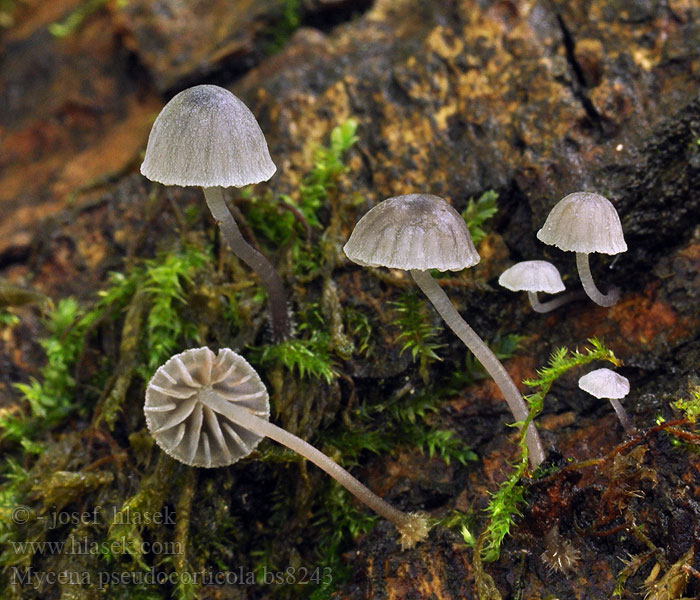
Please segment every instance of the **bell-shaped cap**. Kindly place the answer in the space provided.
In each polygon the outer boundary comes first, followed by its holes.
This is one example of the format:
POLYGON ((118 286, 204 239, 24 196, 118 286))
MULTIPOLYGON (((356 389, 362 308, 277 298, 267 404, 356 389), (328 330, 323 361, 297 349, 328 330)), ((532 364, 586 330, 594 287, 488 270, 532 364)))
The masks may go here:
POLYGON ((537 233, 537 238, 546 244, 556 246, 562 250, 583 253, 595 252, 614 255, 627 250, 619 217, 615 208, 607 198, 591 192, 576 192, 566 196, 553 207, 543 226, 537 233))
POLYGON ((217 467, 229 465, 250 454, 262 438, 238 425, 209 406, 206 395, 213 392, 228 402, 234 403, 269 421, 269 399, 267 391, 256 371, 244 358, 229 349, 221 349, 216 356, 208 347, 188 350, 172 357, 157 370, 147 387, 144 411, 148 428, 160 448, 174 458, 188 465, 200 467, 217 467))
POLYGON ((553 264, 547 261, 537 260, 518 262, 503 272, 498 279, 499 285, 511 291, 544 292, 550 294, 563 292, 565 288, 559 272, 553 264))
POLYGON ((247 106, 230 91, 214 85, 199 85, 182 91, 170 100, 157 117, 150 133, 141 173, 150 180, 169 185, 210 187, 239 187, 267 180, 275 173, 276 167, 270 157, 266 141, 257 121, 247 106))
POLYGON ((452 270, 457 271, 477 264, 480 259, 463 218, 454 208, 441 198, 427 194, 409 194, 384 200, 367 212, 359 221, 343 249, 349 260, 364 266, 384 267, 408 270, 423 270, 436 269, 440 271, 452 270))
POLYGON ((630 384, 628 379, 607 368, 602 368, 590 372, 580 378, 578 382, 579 388, 599 399, 620 399, 625 397, 630 391, 630 384))

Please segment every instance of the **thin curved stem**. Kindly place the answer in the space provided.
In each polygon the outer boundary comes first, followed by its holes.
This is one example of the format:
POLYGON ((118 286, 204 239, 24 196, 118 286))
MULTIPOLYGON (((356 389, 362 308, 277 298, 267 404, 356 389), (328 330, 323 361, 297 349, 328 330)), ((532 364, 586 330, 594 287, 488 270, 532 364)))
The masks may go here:
POLYGON ((630 435, 634 433, 636 429, 635 428, 625 409, 617 399, 609 399, 611 404, 615 411, 618 418, 626 433, 630 434, 630 435))
POLYGON ((244 428, 262 437, 268 437, 296 452, 323 470, 357 498, 377 513, 395 525, 401 535, 402 547, 410 547, 426 537, 429 529, 426 517, 400 511, 375 494, 355 478, 346 470, 309 443, 266 420, 259 418, 246 409, 225 400, 212 389, 200 393, 200 399, 212 409, 244 428))
MULTIPOLYGON (((528 415, 528 408, 522 396, 505 369, 501 363, 484 342, 464 320, 452 304, 443 290, 427 271, 411 270, 411 274, 414 280, 432 303, 445 322, 475 356, 493 379, 501 391, 514 416, 517 421, 524 421, 528 415)), ((541 440, 532 422, 528 426, 526 434, 526 441, 532 466, 536 467, 544 461, 545 455, 541 440)))
POLYGON ((529 301, 532 308, 535 312, 542 313, 547 313, 584 295, 577 292, 570 292, 556 296, 550 300, 545 302, 540 302, 538 296, 538 292, 528 292, 529 301))
POLYGON ((603 294, 597 287, 593 279, 589 262, 589 254, 576 252, 576 262, 579 275, 581 282, 586 293, 590 299, 600 306, 609 307, 614 305, 619 299, 620 293, 617 287, 612 286, 607 294, 603 294))
POLYGON ((250 267, 258 276, 268 295, 273 336, 276 341, 282 341, 290 337, 290 324, 287 307, 287 297, 281 279, 267 258, 246 242, 226 204, 220 187, 203 188, 207 204, 221 231, 223 237, 233 253, 250 267))

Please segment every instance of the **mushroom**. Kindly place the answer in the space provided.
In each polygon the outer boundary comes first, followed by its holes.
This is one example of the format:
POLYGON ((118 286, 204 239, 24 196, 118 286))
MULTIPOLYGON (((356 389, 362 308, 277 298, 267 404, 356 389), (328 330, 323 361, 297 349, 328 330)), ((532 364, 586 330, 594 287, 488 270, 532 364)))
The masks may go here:
POLYGON ((235 255, 251 267, 259 277, 268 295, 271 313, 272 331, 276 341, 289 337, 290 328, 285 291, 280 278, 269 261, 243 238, 236 223, 225 202, 222 187, 239 187, 268 180, 275 172, 276 168, 270 157, 264 136, 256 119, 244 103, 228 90, 214 85, 199 85, 182 91, 171 99, 157 117, 150 133, 141 172, 147 178, 165 185, 202 186, 207 204, 227 243, 235 255))
MULTIPOLYGON (((345 255, 352 261, 363 266, 380 267, 408 270, 415 282, 425 294, 446 323, 481 363, 497 384, 517 421, 524 421, 528 415, 528 408, 520 393, 500 361, 455 309, 446 294, 429 273, 429 269, 458 271, 477 264, 480 259, 463 218, 444 199, 428 194, 410 194, 384 200, 367 212, 357 224, 344 248, 345 255)), ((526 438, 531 464, 536 468, 545 458, 543 447, 533 423, 529 423, 526 438)))
POLYGON ((578 381, 579 388, 593 396, 600 399, 609 399, 616 413, 619 420, 626 432, 630 434, 636 431, 627 413, 619 401, 629 393, 630 389, 630 384, 628 379, 607 368, 602 368, 590 372, 583 376, 578 381))
POLYGON ((538 292, 553 294, 563 292, 565 288, 558 270, 551 262, 539 260, 532 260, 517 263, 503 272, 498 279, 499 285, 511 291, 527 291, 530 304, 534 311, 541 313, 547 313, 566 303, 572 299, 572 294, 563 295, 542 304, 538 298, 538 292))
POLYGON ((397 527, 402 548, 410 548, 428 535, 429 525, 425 515, 402 512, 393 507, 368 489, 343 468, 307 442, 269 422, 269 399, 267 391, 258 374, 244 358, 230 349, 224 348, 216 355, 207 347, 188 350, 172 357, 157 370, 147 386, 144 410, 148 428, 161 449, 180 462, 196 467, 216 467, 227 466, 250 454, 263 437, 268 437, 298 453, 326 472, 360 500, 397 527))
POLYGON ((566 196, 555 205, 549 214, 543 226, 537 233, 537 238, 546 244, 556 246, 562 250, 575 252, 578 272, 585 292, 598 305, 608 307, 614 305, 619 298, 619 289, 613 286, 605 295, 596 287, 591 273, 588 255, 593 252, 603 253, 612 255, 625 252, 627 248, 618 214, 611 202, 601 195, 589 192, 576 192, 566 196))

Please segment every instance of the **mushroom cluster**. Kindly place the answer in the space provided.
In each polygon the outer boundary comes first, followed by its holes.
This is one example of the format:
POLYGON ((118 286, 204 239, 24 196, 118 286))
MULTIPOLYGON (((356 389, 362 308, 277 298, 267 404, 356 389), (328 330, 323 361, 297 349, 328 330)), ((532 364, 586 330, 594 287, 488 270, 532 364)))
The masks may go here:
MULTIPOLYGON (((411 194, 387 199, 375 206, 360 219, 343 249, 347 257, 360 265, 408 270, 415 282, 425 294, 448 326, 476 357, 497 384, 516 420, 523 423, 528 415, 528 408, 518 389, 497 357, 460 315, 438 283, 429 273, 429 268, 440 271, 459 270, 476 265, 480 259, 464 220, 459 213, 443 199, 429 194, 411 194)), ((532 422, 527 428, 526 437, 531 464, 536 467, 544 460, 545 454, 540 438, 532 422)))
MULTIPOLYGON (((208 468, 227 466, 249 455, 266 436, 288 447, 324 470, 360 500, 398 527, 401 546, 408 549, 427 536, 430 528, 425 515, 398 511, 354 478, 351 474, 310 444, 270 422, 269 395, 259 376, 245 359, 226 347, 217 354, 204 347, 181 352, 161 366, 148 384, 144 409, 148 428, 163 451, 189 466, 208 468)), ((268 295, 273 334, 278 342, 291 334, 284 284, 269 261, 244 239, 224 199, 222 188, 243 186, 268 180, 276 172, 261 128, 248 107, 228 90, 212 85, 198 85, 176 95, 160 112, 151 131, 141 171, 145 177, 165 185, 200 186, 212 215, 231 251, 256 272, 268 295)), ((517 423, 528 423, 524 433, 532 467, 538 467, 545 459, 544 448, 534 423, 528 421, 529 407, 501 362, 462 317, 429 271, 460 271, 481 261, 463 217, 444 199, 428 194, 410 194, 386 199, 367 212, 357 224, 343 249, 349 260, 364 266, 407 270, 446 323, 485 368, 502 393, 517 423)), ((575 192, 556 203, 536 237, 543 242, 574 253, 584 292, 600 306, 612 306, 619 298, 619 289, 612 287, 603 294, 593 281, 588 256, 594 252, 617 254, 627 249, 618 215, 610 200, 592 192, 575 192)), ((534 312, 549 313, 577 296, 567 293, 557 267, 541 259, 517 263, 500 275, 499 284, 512 291, 526 291, 534 312), (538 292, 555 295, 548 302, 540 302, 538 292)), ((599 398, 609 398, 626 432, 634 429, 619 400, 629 392, 629 381, 607 369, 599 369, 581 378, 578 386, 599 398)), ((561 559, 558 531, 551 533, 555 549, 552 560, 563 570, 576 558, 561 559)))
MULTIPOLYGON (((528 408, 516 386, 499 360, 460 315, 429 271, 461 270, 477 264, 480 259, 463 218, 444 199, 428 194, 410 194, 384 200, 368 211, 358 222, 344 248, 345 255, 355 263, 366 266, 407 270, 446 323, 472 352, 497 384, 517 421, 522 422, 528 418, 528 408)), ((600 195, 588 192, 576 192, 565 197, 555 206, 537 236, 542 241, 568 251, 576 252, 578 269, 584 290, 589 297, 602 306, 612 306, 619 297, 619 289, 611 288, 606 295, 599 291, 592 279, 588 257, 591 252, 614 254, 627 250, 618 215, 611 203, 600 195)), ((561 294, 566 288, 556 267, 547 261, 533 260, 519 263, 502 273, 498 283, 512 291, 527 291, 531 306, 537 312, 546 313, 578 297, 578 293, 561 294), (540 292, 558 295, 543 304, 536 295, 540 292)), ((545 458, 544 449, 534 424, 530 423, 526 431, 526 440, 532 465, 537 467, 545 458)), ((618 402, 615 410, 621 415, 622 408, 618 402)), ((631 425, 621 417, 627 430, 631 425)))

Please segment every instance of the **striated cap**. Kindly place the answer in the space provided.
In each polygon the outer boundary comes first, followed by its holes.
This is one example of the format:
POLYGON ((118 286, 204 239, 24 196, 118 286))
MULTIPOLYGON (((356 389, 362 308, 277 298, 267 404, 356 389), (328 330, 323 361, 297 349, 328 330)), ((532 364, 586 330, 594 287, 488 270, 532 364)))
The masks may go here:
POLYGON ((580 378, 578 382, 579 388, 597 398, 614 399, 620 399, 625 397, 630 391, 630 384, 628 379, 607 368, 601 368, 588 373, 580 378))
POLYGON ((564 291, 565 287, 558 270, 553 264, 547 261, 534 260, 517 263, 502 273, 498 280, 499 285, 509 290, 514 291, 543 292, 551 294, 559 293, 564 291))
POLYGON ((615 208, 608 199, 598 194, 587 192, 576 192, 566 196, 555 205, 549 214, 544 225, 537 233, 537 238, 546 244, 555 246, 563 250, 584 253, 595 252, 614 255, 627 250, 619 217, 615 208))
POLYGON ((225 400, 247 409, 260 418, 269 419, 269 400, 267 391, 256 371, 244 358, 229 349, 221 349, 217 356, 209 348, 204 347, 186 351, 171 358, 157 370, 147 387, 144 411, 148 428, 160 448, 174 458, 188 465, 200 467, 216 467, 227 466, 250 454, 262 438, 236 424, 207 405, 207 395, 213 392, 225 400))
POLYGON ((452 270, 457 271, 477 264, 480 259, 463 218, 458 212, 443 199, 430 194, 409 194, 384 200, 367 212, 358 222, 344 248, 344 252, 350 260, 363 266, 384 267, 408 270, 423 270, 436 269, 440 271, 452 270))
POLYGON ((247 106, 230 91, 214 85, 200 85, 183 90, 169 101, 157 117, 150 133, 141 173, 150 180, 168 185, 214 187, 239 187, 267 180, 275 173, 276 167, 270 157, 266 141, 257 121, 247 106))

